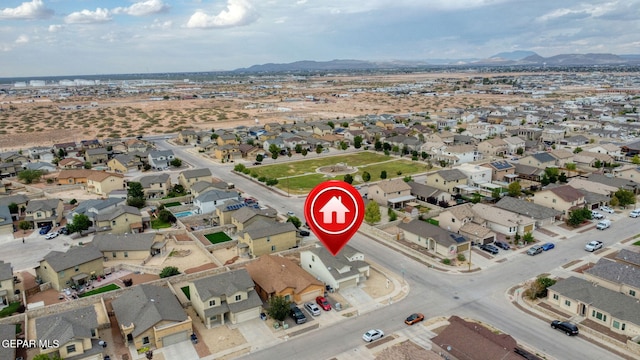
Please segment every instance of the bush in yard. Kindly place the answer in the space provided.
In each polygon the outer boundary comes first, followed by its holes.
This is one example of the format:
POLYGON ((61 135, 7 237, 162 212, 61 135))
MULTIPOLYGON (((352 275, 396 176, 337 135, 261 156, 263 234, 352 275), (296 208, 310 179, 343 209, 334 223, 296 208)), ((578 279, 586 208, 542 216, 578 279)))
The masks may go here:
POLYGON ((165 223, 175 223, 177 219, 176 218, 169 210, 164 209, 158 212, 158 219, 165 223))
POLYGON ((447 258, 446 258, 442 260, 442 263, 446 265, 451 265, 451 260, 447 258))
POLYGON ((525 296, 529 297, 532 301, 538 298, 542 298, 547 296, 547 288, 555 284, 556 280, 546 277, 538 277, 530 286, 529 288, 525 290, 525 296))
POLYGON ((180 272, 178 268, 174 266, 168 266, 164 268, 163 268, 159 275, 160 278, 164 278, 177 275, 181 273, 180 272))
POLYGON ((460 262, 464 262, 466 259, 465 255, 461 253, 458 253, 457 258, 458 261, 460 262))
POLYGON ((275 319, 279 321, 284 321, 289 312, 291 302, 287 300, 282 296, 276 296, 271 297, 268 302, 269 307, 267 311, 268 315, 275 319))

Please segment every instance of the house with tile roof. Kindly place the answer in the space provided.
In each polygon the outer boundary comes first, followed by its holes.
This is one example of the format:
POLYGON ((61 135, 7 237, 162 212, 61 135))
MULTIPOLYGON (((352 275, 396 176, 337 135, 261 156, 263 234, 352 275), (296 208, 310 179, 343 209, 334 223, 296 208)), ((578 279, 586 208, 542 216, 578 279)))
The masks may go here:
POLYGON ((564 217, 568 216, 572 210, 584 207, 586 203, 584 194, 578 190, 568 185, 561 185, 559 186, 550 186, 534 194, 533 199, 533 203, 553 209, 561 211, 564 217))
POLYGON ((411 193, 411 187, 402 179, 393 179, 389 180, 384 180, 369 186, 368 194, 368 198, 385 207, 398 208, 403 208, 407 203, 415 200, 415 197, 411 193))
POLYGON ((109 330, 101 330, 109 327, 109 318, 103 303, 97 303, 94 305, 89 305, 50 315, 41 317, 35 319, 35 330, 36 338, 32 340, 47 340, 52 343, 57 342, 60 346, 53 346, 45 348, 40 348, 40 354, 47 354, 50 356, 58 356, 64 359, 88 359, 101 358, 104 348, 99 344, 100 340, 100 332, 109 330))
POLYGON ((547 289, 548 293, 546 302, 559 309, 570 314, 585 318, 614 332, 631 337, 640 334, 640 304, 636 298, 609 289, 603 286, 599 286, 587 280, 572 276, 558 281, 547 289))
POLYGON ((593 282, 610 290, 633 297, 640 300, 640 267, 631 265, 623 262, 614 261, 604 258, 600 258, 594 266, 584 271, 585 279, 593 282))
POLYGON ((370 265, 363 259, 365 255, 346 244, 339 253, 334 256, 323 246, 318 245, 314 248, 300 252, 300 262, 302 268, 317 279, 330 286, 334 289, 344 289, 361 285, 370 276, 370 265))
POLYGON ((212 175, 210 169, 206 168, 199 169, 194 169, 182 171, 178 176, 178 181, 184 188, 187 193, 191 190, 191 186, 197 182, 201 182, 202 181, 211 183, 213 182, 212 175))
POLYGON ((160 173, 158 174, 150 175, 141 177, 138 181, 142 186, 144 195, 146 199, 160 199, 166 197, 171 190, 172 186, 170 175, 166 173, 160 173))
POLYGON ((166 241, 164 241, 164 236, 158 233, 143 233, 141 234, 128 234, 124 235, 112 234, 98 234, 93 237, 91 244, 99 249, 102 253, 105 261, 118 260, 144 260, 152 256, 162 254, 166 249, 166 241))
POLYGON ((64 206, 62 200, 58 199, 37 199, 35 200, 30 200, 25 211, 25 221, 31 222, 34 229, 49 225, 53 227, 61 222, 63 214, 64 206))
POLYGON ((468 183, 468 178, 463 172, 458 169, 446 169, 435 172, 427 174, 425 182, 426 185, 433 187, 452 194, 456 194, 460 192, 458 186, 466 186, 468 183))
POLYGON ((424 248, 431 253, 444 258, 455 259, 459 253, 469 252, 471 244, 470 240, 459 234, 454 233, 422 220, 415 219, 409 222, 403 222, 397 225, 403 232, 405 240, 412 242, 424 248))
POLYGON ((81 160, 76 158, 70 157, 62 159, 58 162, 58 166, 62 169, 82 169, 84 166, 84 161, 81 160))
POLYGON ((521 199, 508 196, 505 196, 498 201, 494 206, 498 208, 518 214, 522 216, 529 217, 535 220, 536 227, 542 227, 554 224, 555 222, 561 218, 562 212, 554 209, 521 199))
POLYGON ((93 276, 104 275, 103 259, 103 255, 101 251, 93 246, 80 246, 71 248, 66 252, 52 251, 45 255, 36 268, 36 275, 45 283, 50 282, 53 289, 60 291, 73 285, 80 286, 84 284, 93 276))
POLYGON ((193 331, 192 320, 187 314, 176 297, 169 288, 142 284, 131 288, 112 301, 113 308, 120 332, 126 345, 132 345, 137 349, 145 347, 160 348, 188 340, 193 331))
POLYGON ((250 262, 245 266, 255 285, 255 289, 263 301, 267 301, 273 296, 282 296, 287 300, 298 304, 302 304, 309 301, 313 302, 317 296, 323 296, 325 288, 323 283, 312 276, 295 263, 288 259, 280 256, 267 254, 260 256, 257 260, 250 262))
POLYGON ((223 325, 226 323, 237 324, 259 318, 262 307, 262 301, 255 289, 255 285, 248 271, 243 268, 198 279, 189 283, 189 290, 191 303, 197 315, 208 329, 217 324, 223 325))
POLYGON ((127 205, 117 205, 112 211, 96 214, 94 226, 98 232, 108 232, 114 234, 137 233, 142 232, 145 227, 143 223, 142 214, 138 208, 127 205))
POLYGON ((239 242, 238 244, 241 254, 246 254, 252 257, 257 257, 263 255, 290 249, 297 245, 296 228, 291 222, 286 222, 282 223, 270 220, 259 219, 251 224, 244 227, 243 231, 239 233, 238 238, 239 242))
POLYGON ((87 176, 87 183, 86 188, 88 192, 99 195, 105 196, 115 190, 121 190, 125 189, 124 176, 120 174, 101 171, 96 171, 87 176))

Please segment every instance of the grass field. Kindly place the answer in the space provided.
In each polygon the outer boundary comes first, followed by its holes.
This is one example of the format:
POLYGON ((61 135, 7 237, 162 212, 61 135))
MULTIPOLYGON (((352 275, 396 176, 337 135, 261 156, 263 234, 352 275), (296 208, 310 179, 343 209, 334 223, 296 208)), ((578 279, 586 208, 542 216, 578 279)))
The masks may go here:
POLYGON ((79 295, 81 297, 85 297, 94 295, 106 292, 116 290, 121 288, 118 285, 114 284, 108 284, 108 285, 98 288, 92 290, 79 295))
POLYGON ((152 220, 151 221, 151 225, 152 229, 158 229, 167 228, 171 227, 171 223, 167 222, 164 222, 159 219, 154 219, 152 220))
POLYGON ((228 235, 223 232, 216 232, 218 233, 214 233, 206 235, 204 236, 213 244, 221 243, 223 242, 230 241, 231 239, 228 235))
POLYGON ((12 302, 6 307, 1 310, 0 311, 0 318, 9 316, 16 312, 20 305, 20 302, 12 302))

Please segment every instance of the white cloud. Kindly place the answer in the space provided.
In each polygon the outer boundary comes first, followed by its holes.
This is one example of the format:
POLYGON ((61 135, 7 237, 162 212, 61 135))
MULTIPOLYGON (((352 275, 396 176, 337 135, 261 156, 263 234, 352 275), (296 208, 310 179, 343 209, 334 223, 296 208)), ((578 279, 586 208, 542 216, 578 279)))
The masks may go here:
POLYGON ((252 5, 247 0, 228 0, 226 9, 221 11, 216 15, 209 15, 201 10, 196 11, 190 18, 186 26, 189 28, 221 28, 246 25, 249 24, 257 19, 257 15, 252 5))
POLYGON ((107 22, 112 20, 112 18, 109 9, 97 8, 96 11, 82 10, 78 12, 74 12, 65 17, 64 22, 70 24, 83 24, 102 23, 107 22))
POLYGON ((609 2, 598 5, 581 4, 574 8, 560 8, 549 12, 537 18, 538 21, 544 22, 568 16, 577 17, 600 17, 616 9, 618 2, 609 2))
POLYGON ((42 0, 33 0, 30 2, 24 2, 17 7, 13 8, 5 8, 0 10, 0 19, 42 19, 51 17, 54 13, 53 10, 46 8, 42 0))
POLYGON ((51 33, 54 33, 62 30, 66 27, 63 25, 57 24, 53 24, 48 27, 48 31, 51 33))
POLYGON ((19 36, 15 41, 16 44, 24 44, 29 42, 29 37, 26 35, 23 34, 19 36))
POLYGON ((173 22, 169 20, 167 21, 160 21, 159 19, 155 19, 153 23, 149 26, 146 28, 155 29, 160 29, 165 30, 169 29, 173 26, 173 22))
POLYGON ((127 14, 133 16, 144 16, 159 13, 167 10, 170 7, 161 0, 148 0, 144 1, 138 2, 128 7, 118 7, 112 10, 114 14, 127 14))

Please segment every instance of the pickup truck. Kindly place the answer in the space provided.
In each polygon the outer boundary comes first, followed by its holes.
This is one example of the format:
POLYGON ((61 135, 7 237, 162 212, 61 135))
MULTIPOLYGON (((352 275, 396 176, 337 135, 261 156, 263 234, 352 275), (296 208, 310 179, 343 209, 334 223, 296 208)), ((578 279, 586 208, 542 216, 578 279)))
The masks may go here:
POLYGON ((601 249, 603 246, 603 242, 601 241, 591 241, 585 246, 585 250, 588 251, 592 252, 601 249))
POLYGON ((611 223, 611 221, 607 219, 603 219, 598 222, 596 226, 596 229, 600 230, 604 230, 610 227, 611 223))

